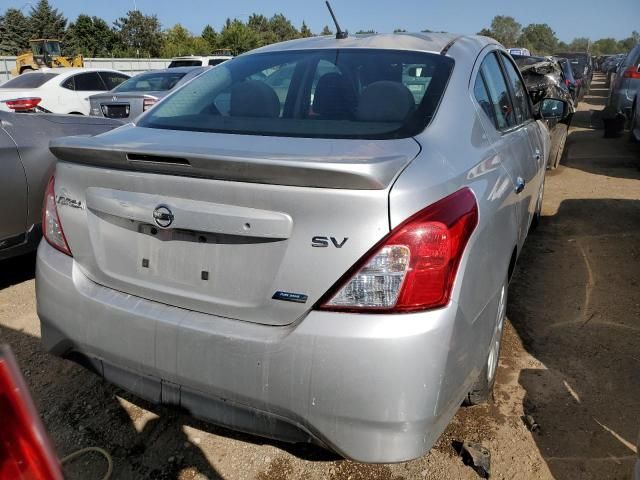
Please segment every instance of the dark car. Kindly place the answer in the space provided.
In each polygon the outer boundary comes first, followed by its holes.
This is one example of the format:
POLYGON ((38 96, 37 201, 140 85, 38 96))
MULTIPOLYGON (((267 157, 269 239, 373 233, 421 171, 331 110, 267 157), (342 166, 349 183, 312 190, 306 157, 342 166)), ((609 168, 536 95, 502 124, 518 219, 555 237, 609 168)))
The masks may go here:
POLYGON ((570 61, 574 77, 580 84, 585 94, 588 94, 593 75, 593 64, 591 55, 585 52, 569 52, 567 53, 557 53, 553 55, 556 57, 566 58, 570 61))
POLYGON ((551 148, 548 156, 547 167, 554 170, 559 164, 562 157, 570 123, 575 109, 572 95, 562 68, 558 61, 551 57, 513 56, 519 68, 523 77, 535 110, 542 116, 549 130, 551 138, 551 148), (555 99, 566 103, 569 112, 555 111, 560 108, 561 102, 553 101, 548 99, 555 99))
POLYGON ((49 141, 55 138, 73 135, 94 135, 108 131, 122 124, 121 121, 104 118, 89 117, 78 115, 55 115, 43 113, 18 113, 0 112, 0 202, 7 207, 0 223, 0 260, 25 253, 35 249, 40 239, 41 210, 45 188, 55 165, 55 158, 49 150, 49 141))
POLYGON ((577 107, 579 102, 583 96, 583 91, 579 82, 575 79, 571 65, 569 60, 565 58, 555 58, 563 71, 565 82, 574 101, 574 106, 577 107))

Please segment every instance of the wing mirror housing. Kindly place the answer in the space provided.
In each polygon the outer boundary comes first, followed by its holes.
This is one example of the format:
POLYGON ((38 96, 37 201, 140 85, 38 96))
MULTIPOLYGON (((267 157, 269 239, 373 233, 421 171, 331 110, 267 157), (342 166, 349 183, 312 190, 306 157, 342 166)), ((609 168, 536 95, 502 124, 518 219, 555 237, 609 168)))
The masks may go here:
POLYGON ((545 98, 539 103, 538 118, 549 121, 561 121, 567 118, 569 114, 569 107, 568 103, 559 99, 549 98, 545 98))

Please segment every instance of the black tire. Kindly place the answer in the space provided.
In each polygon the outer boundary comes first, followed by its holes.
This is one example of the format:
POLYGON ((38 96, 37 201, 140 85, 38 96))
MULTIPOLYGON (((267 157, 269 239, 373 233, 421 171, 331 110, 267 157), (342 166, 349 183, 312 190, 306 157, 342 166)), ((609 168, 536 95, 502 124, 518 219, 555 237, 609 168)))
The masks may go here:
POLYGON ((20 74, 21 74, 34 71, 34 69, 30 67, 24 67, 20 70, 20 74))
POLYGON ((463 404, 469 407, 486 403, 493 398, 493 388, 495 384, 498 363, 501 346, 502 335, 504 328, 504 321, 506 317, 507 294, 508 288, 508 279, 503 286, 502 292, 499 300, 498 311, 498 316, 489 352, 483 368, 478 378, 466 396, 463 404), (492 372, 488 372, 491 367, 492 372), (492 360, 492 353, 494 356, 492 360))
POLYGON ((543 202, 544 194, 544 182, 536 205, 536 209, 533 216, 529 230, 529 232, 533 232, 537 229, 541 222, 541 211, 543 202))
POLYGON ((562 141, 560 142, 556 152, 555 157, 551 165, 551 169, 556 169, 560 164, 565 148, 568 131, 568 127, 565 126, 563 127, 558 126, 558 128, 563 128, 567 131, 563 135, 562 141))

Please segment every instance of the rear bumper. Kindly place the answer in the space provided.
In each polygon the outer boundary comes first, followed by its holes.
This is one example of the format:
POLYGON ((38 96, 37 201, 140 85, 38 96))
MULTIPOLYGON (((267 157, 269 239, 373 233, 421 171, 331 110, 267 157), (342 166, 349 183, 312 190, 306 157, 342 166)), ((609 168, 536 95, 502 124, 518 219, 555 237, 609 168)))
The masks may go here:
POLYGON ((37 276, 37 306, 42 328, 42 341, 48 350, 60 356, 82 355, 100 375, 134 393, 155 402, 179 405, 194 415, 234 429, 294 442, 312 441, 331 448, 343 456, 364 462, 398 462, 422 456, 446 427, 480 368, 469 368, 472 346, 477 339, 476 325, 468 323, 455 303, 442 310, 410 315, 351 315, 314 311, 292 326, 274 327, 206 315, 138 298, 95 284, 84 276, 74 261, 42 242, 38 251, 37 276))

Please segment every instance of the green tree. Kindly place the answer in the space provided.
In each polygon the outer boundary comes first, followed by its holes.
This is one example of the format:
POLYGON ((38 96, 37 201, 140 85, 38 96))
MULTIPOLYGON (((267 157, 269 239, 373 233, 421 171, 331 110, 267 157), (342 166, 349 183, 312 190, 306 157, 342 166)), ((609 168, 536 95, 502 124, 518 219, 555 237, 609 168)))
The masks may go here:
POLYGON ((553 30, 546 24, 530 24, 522 29, 522 33, 517 42, 518 45, 526 48, 538 55, 551 54, 556 50, 558 44, 558 40, 553 30))
POLYGON ((253 31, 258 39, 258 45, 260 46, 275 43, 279 41, 275 33, 272 29, 269 19, 263 15, 254 13, 248 18, 247 27, 253 31))
POLYGON ((493 38, 493 33, 490 29, 484 28, 478 32, 477 35, 485 36, 493 38))
POLYGON ((304 19, 301 27, 300 30, 300 37, 305 38, 307 38, 313 36, 313 34, 310 29, 306 24, 304 19))
POLYGON ((587 52, 590 46, 591 42, 589 38, 585 37, 577 37, 570 42, 568 46, 569 50, 573 52, 587 52))
POLYGON ((206 25, 203 30, 201 34, 201 38, 207 43, 208 49, 212 51, 218 47, 219 35, 211 25, 206 25))
POLYGON ((114 46, 115 40, 115 35, 106 22, 102 19, 94 16, 90 17, 84 14, 80 14, 75 21, 70 24, 65 34, 64 40, 65 44, 64 46, 67 54, 75 54, 80 53, 88 57, 92 57, 109 56, 114 46))
POLYGON ((299 37, 299 32, 291 22, 290 20, 286 18, 283 14, 274 14, 269 20, 269 26, 271 31, 275 34, 275 38, 279 41, 284 41, 294 39, 299 37))
POLYGON ((393 33, 405 33, 408 31, 406 30, 401 28, 397 28, 395 29, 394 29, 393 33))
POLYGON ((57 9, 51 7, 48 0, 39 0, 35 7, 31 7, 29 18, 30 33, 33 38, 46 38, 61 39, 64 37, 67 20, 57 9))
POLYGON ((511 47, 515 45, 520 35, 522 26, 512 16, 504 16, 498 15, 493 18, 490 29, 492 33, 491 37, 495 39, 507 47, 511 47))
POLYGON ((321 36, 332 35, 333 35, 333 31, 326 25, 325 25, 320 33, 321 36))
POLYGON ((593 42, 592 47, 592 53, 596 55, 611 54, 618 53, 619 49, 619 43, 616 39, 612 38, 604 38, 593 42))
POLYGON ((114 27, 116 32, 119 45, 119 54, 130 56, 149 56, 154 57, 159 55, 162 48, 163 37, 161 29, 161 25, 156 15, 143 15, 139 10, 128 11, 125 17, 120 18, 114 22, 114 27))
POLYGON ((620 41, 618 45, 617 52, 615 53, 625 53, 629 51, 639 43, 640 43, 640 33, 637 31, 633 31, 630 37, 627 38, 620 41))
POLYGON ((369 35, 378 33, 375 30, 371 29, 369 30, 358 30, 356 33, 356 34, 369 35))
POLYGON ((30 30, 28 18, 24 16, 22 12, 18 9, 10 8, 5 11, 4 15, 0 16, 0 55, 17 55, 29 49, 30 30))
POLYGON ((231 20, 227 19, 226 23, 220 34, 220 47, 230 49, 235 56, 245 52, 253 49, 259 46, 260 42, 256 32, 237 19, 231 20))
POLYGON ((164 32, 164 39, 161 51, 161 56, 170 58, 178 56, 194 54, 193 47, 193 37, 189 31, 185 27, 178 23, 164 32))

